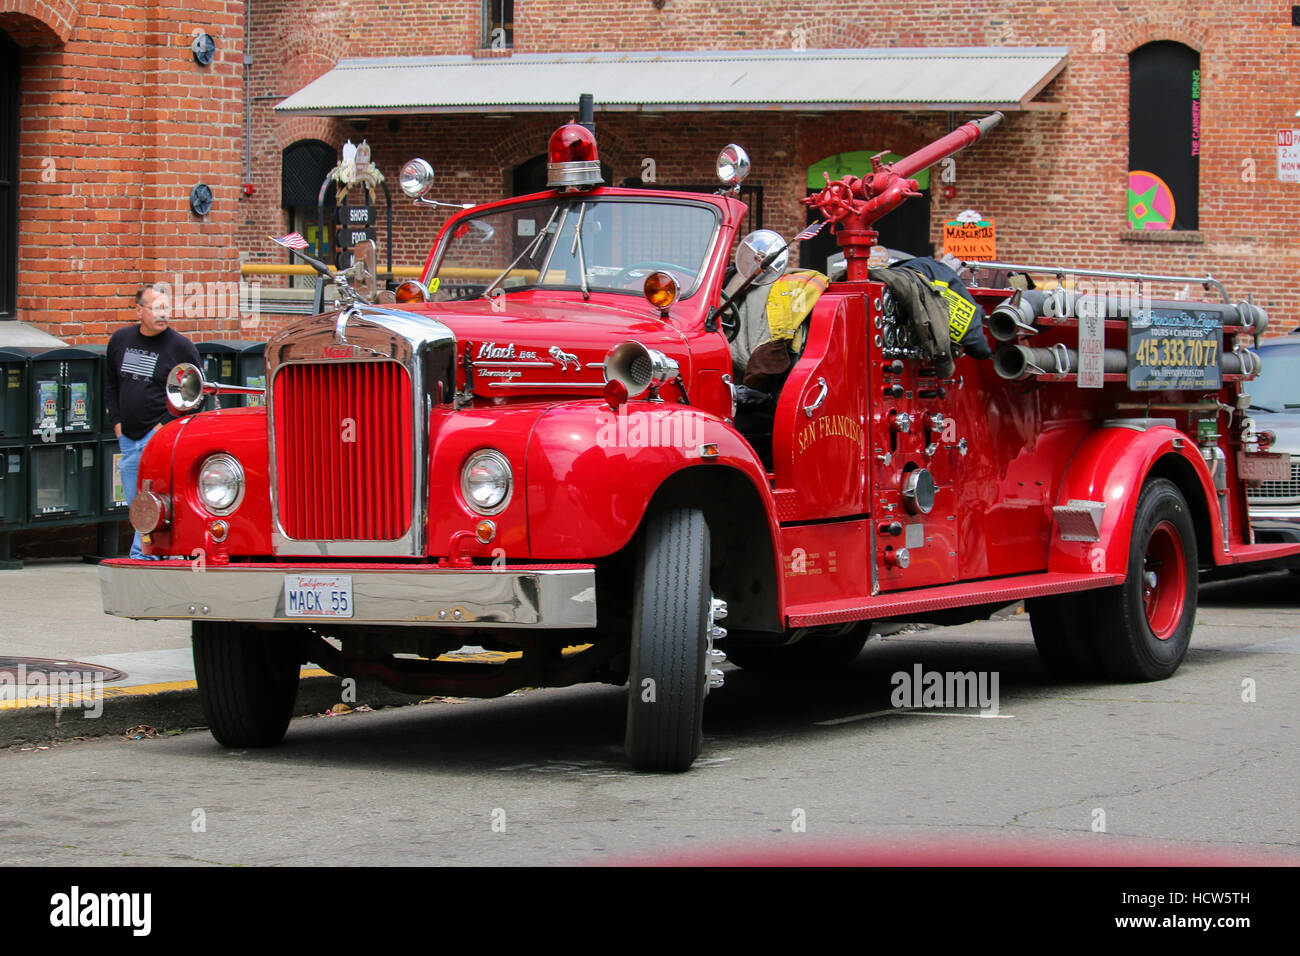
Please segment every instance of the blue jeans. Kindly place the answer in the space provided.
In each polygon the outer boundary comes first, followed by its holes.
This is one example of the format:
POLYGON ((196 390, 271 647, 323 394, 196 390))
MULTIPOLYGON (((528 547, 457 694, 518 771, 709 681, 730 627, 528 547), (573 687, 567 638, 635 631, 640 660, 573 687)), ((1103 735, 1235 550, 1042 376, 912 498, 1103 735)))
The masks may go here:
MULTIPOLYGON (((120 471, 128 504, 134 499, 137 489, 139 463, 143 450, 155 432, 151 429, 144 437, 138 440, 132 439, 123 433, 118 439, 121 454, 120 471)), ((136 532, 129 554, 130 558, 141 559, 147 557, 142 553, 140 535, 136 532)))

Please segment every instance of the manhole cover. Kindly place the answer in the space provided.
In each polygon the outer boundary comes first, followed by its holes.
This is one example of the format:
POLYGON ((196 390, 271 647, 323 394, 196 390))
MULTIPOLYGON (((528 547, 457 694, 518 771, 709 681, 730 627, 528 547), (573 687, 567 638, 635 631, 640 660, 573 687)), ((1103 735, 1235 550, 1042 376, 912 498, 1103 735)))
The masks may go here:
POLYGON ((46 675, 77 675, 83 680, 97 677, 105 683, 121 680, 127 676, 125 672, 106 666, 76 661, 0 656, 0 675, 6 675, 9 681, 15 683, 26 683, 26 676, 37 672, 46 675))

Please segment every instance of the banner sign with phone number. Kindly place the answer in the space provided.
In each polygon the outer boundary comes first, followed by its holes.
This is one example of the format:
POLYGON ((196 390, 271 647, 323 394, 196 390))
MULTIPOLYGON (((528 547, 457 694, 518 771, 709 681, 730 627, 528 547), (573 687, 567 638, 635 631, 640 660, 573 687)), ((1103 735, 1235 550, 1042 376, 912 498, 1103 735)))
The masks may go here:
POLYGON ((1135 390, 1219 389, 1223 383, 1218 361, 1222 348, 1222 323, 1219 313, 1167 308, 1135 310, 1131 317, 1128 344, 1128 388, 1135 390))

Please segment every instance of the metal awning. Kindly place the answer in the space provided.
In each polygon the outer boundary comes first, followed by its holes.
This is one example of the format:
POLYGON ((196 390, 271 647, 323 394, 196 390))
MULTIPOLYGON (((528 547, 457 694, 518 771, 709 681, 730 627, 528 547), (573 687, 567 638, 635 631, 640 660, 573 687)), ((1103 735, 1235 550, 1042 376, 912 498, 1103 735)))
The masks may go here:
POLYGON ((469 55, 347 59, 274 107, 280 114, 358 115, 484 112, 560 112, 573 109, 580 93, 592 93, 600 111, 827 110, 1023 110, 1041 106, 1030 101, 1066 66, 1068 47, 970 47, 948 48, 831 49, 796 51, 739 51, 524 54, 477 57, 469 55))

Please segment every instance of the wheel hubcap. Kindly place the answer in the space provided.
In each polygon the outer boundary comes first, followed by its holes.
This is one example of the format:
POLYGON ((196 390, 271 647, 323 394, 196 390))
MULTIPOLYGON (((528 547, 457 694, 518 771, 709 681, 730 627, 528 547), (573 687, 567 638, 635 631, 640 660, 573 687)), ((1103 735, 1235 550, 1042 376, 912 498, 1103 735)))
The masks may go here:
POLYGON ((1161 641, 1170 639, 1176 631, 1182 618, 1186 599, 1186 563, 1178 530, 1169 521, 1163 521, 1155 528, 1148 543, 1141 576, 1144 608, 1148 624, 1154 636, 1161 641))
POLYGON ((727 603, 719 598, 711 598, 707 628, 706 666, 707 676, 705 693, 724 684, 724 672, 716 668, 727 660, 724 651, 714 648, 714 641, 724 638, 727 633, 726 629, 714 622, 724 619, 727 615, 727 603))

